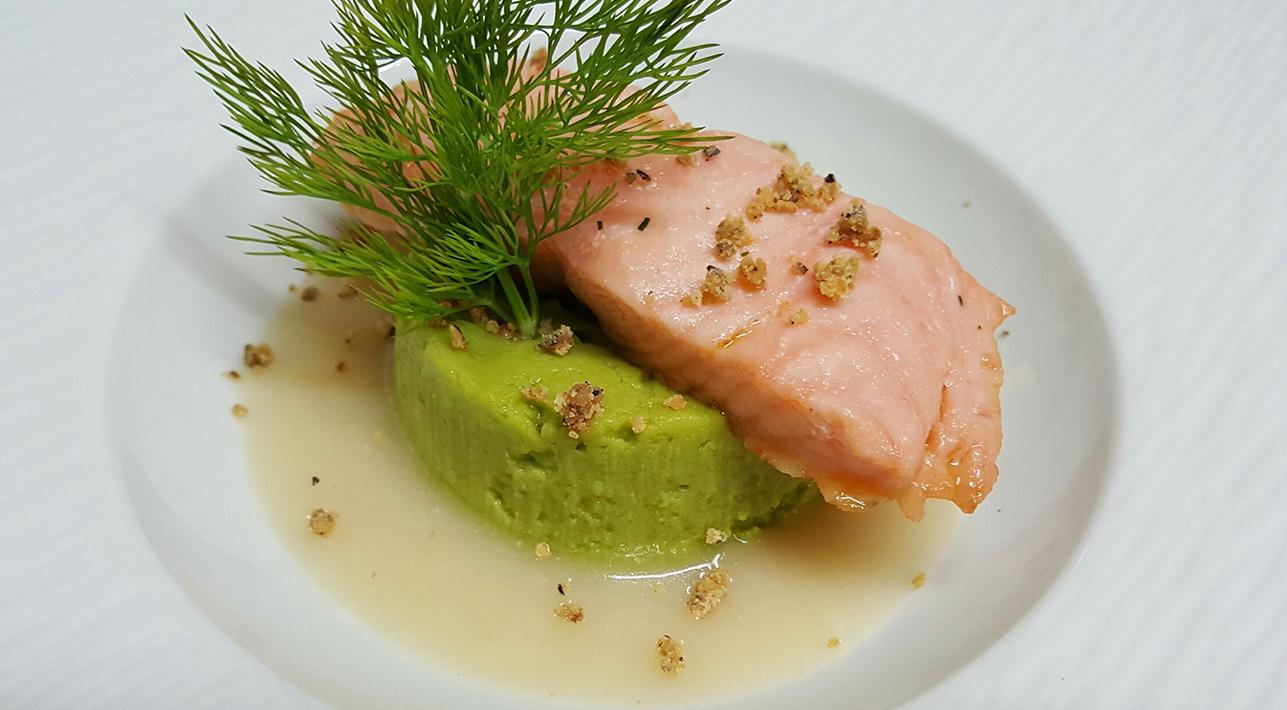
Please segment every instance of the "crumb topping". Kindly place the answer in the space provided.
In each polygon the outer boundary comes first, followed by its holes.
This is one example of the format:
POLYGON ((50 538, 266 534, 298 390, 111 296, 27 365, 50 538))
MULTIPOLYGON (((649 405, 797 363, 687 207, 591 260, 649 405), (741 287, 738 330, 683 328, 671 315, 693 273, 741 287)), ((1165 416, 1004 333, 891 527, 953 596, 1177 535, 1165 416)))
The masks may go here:
POLYGON ((234 404, 231 409, 231 412, 234 417, 241 418, 246 417, 249 411, 248 408, 241 404, 234 404))
POLYGON ((236 370, 231 370, 224 373, 224 376, 232 380, 241 380, 241 374, 236 370))
POLYGON ((275 356, 270 346, 265 343, 256 345, 246 344, 243 350, 243 360, 246 366, 253 370, 270 366, 275 361, 275 356))
POLYGON ((726 597, 730 578, 726 569, 718 568, 705 572, 693 588, 687 603, 687 610, 696 618, 702 618, 715 609, 726 597))
POLYGON ((581 382, 573 385, 555 397, 554 408, 562 414, 564 424, 568 429, 569 436, 575 439, 589 428, 593 418, 603 412, 602 397, 604 392, 602 388, 594 387, 587 382, 581 382))
POLYGON ((842 298, 854 285, 861 261, 859 257, 848 254, 835 254, 829 262, 816 262, 814 276, 820 292, 825 296, 832 299, 842 298))
POLYGON ((746 216, 753 221, 758 220, 766 212, 794 213, 802 206, 821 211, 834 200, 840 189, 839 183, 830 174, 818 186, 814 181, 814 173, 811 164, 797 165, 790 163, 782 168, 774 184, 757 189, 755 196, 746 209, 746 216))
POLYGON ((319 288, 312 286, 304 288, 301 294, 301 301, 310 302, 316 301, 319 296, 319 288))
POLYGON ((685 660, 682 654, 682 642, 677 641, 668 635, 663 635, 658 640, 656 645, 660 658, 660 668, 664 673, 674 676, 682 672, 685 667, 685 660))
POLYGON ((834 649, 840 647, 840 639, 837 637, 832 637, 828 639, 827 644, 828 648, 834 649))
POLYGON ((921 572, 913 579, 911 583, 911 587, 915 589, 922 587, 926 580, 926 572, 921 572))
POLYGON ((676 161, 681 165, 690 166, 696 165, 698 161, 698 153, 695 151, 693 152, 683 154, 676 157, 676 161))
POLYGON ((709 545, 722 543, 728 540, 728 534, 724 531, 710 527, 706 532, 705 542, 709 545))
POLYGON ((449 329, 452 349, 458 351, 465 351, 468 347, 467 341, 463 333, 457 325, 453 324, 449 326, 449 329))
POLYGON ((534 552, 535 556, 539 559, 545 559, 551 557, 551 549, 548 543, 542 542, 535 545, 534 552))
POLYGON ((718 225, 715 232, 715 250, 718 257, 725 260, 730 259, 736 254, 739 247, 750 246, 753 242, 753 237, 746 227, 744 218, 728 214, 718 225))
POLYGON ((704 282, 701 289, 704 294, 722 302, 728 302, 732 295, 732 281, 723 270, 713 265, 708 265, 704 282))
POLYGON ((584 609, 579 605, 569 602, 563 602, 556 607, 554 611, 555 615, 562 619, 571 623, 578 623, 584 619, 584 609))
POLYGON ((544 387, 520 386, 520 393, 524 400, 539 402, 546 402, 548 394, 548 389, 544 387))
POLYGON ((798 162, 798 157, 786 142, 770 142, 769 146, 775 150, 785 155, 794 162, 798 162))
POLYGON ((867 250, 873 258, 879 255, 882 242, 882 232, 880 228, 871 225, 864 205, 858 200, 854 200, 841 216, 837 223, 831 229, 827 244, 834 244, 848 242, 858 248, 867 250))
POLYGON ((686 400, 681 394, 675 394, 663 402, 663 405, 671 409, 676 411, 684 409, 686 405, 686 400))
POLYGON ((713 146, 706 148, 702 151, 704 155, 708 160, 713 158, 719 155, 722 151, 717 147, 713 146))
POLYGON ((681 298, 681 303, 685 306, 693 308, 701 306, 703 302, 703 294, 701 290, 693 290, 684 294, 681 298))
POLYGON ((665 588, 663 584, 659 582, 657 582, 652 585, 652 591, 656 594, 662 594, 665 592, 665 588))
POLYGON ((556 329, 543 335, 538 343, 538 348, 547 353, 562 357, 569 353, 574 343, 573 331, 565 324, 556 329))
POLYGON ((333 533, 337 523, 338 517, 337 513, 321 508, 312 511, 309 516, 309 527, 312 532, 323 537, 328 537, 333 533))
POLYGON ((634 416, 631 421, 631 428, 634 434, 642 434, 646 429, 646 423, 642 416, 634 416))
POLYGON ((766 283, 767 269, 766 262, 761 258, 754 258, 748 255, 742 257, 741 261, 738 268, 738 276, 757 289, 763 289, 766 283))
POLYGON ((788 321, 790 325, 800 325, 808 322, 809 317, 806 311, 802 308, 789 316, 788 321))
POLYGON ((798 275, 808 274, 809 268, 794 255, 790 256, 791 262, 791 270, 798 275))

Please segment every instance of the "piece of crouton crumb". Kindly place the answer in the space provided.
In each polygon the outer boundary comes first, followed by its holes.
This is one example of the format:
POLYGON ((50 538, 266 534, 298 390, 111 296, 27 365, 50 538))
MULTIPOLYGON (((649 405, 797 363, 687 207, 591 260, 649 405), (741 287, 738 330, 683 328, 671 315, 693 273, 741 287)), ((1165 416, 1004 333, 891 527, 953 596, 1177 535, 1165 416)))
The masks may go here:
POLYGON ((859 200, 854 200, 831 229, 828 239, 829 244, 849 242, 858 248, 867 250, 873 258, 879 255, 882 241, 882 234, 881 229, 870 224, 865 207, 859 200))
POLYGON ((663 405, 671 409, 676 411, 684 409, 686 405, 686 400, 682 395, 676 394, 663 401, 663 405))
POLYGON ((861 262, 860 257, 850 254, 835 254, 828 263, 820 261, 816 263, 814 276, 820 292, 825 296, 834 300, 842 298, 854 285, 861 262))
POLYGON ((738 275, 753 287, 757 289, 763 289, 766 283, 767 267, 765 260, 761 258, 754 258, 748 255, 742 258, 738 268, 738 275))
POLYGON ((837 637, 832 637, 828 639, 827 644, 828 648, 834 649, 840 647, 840 639, 837 637))
POLYGON ((580 623, 584 618, 584 609, 579 605, 569 602, 563 602, 556 607, 554 611, 555 615, 562 619, 571 623, 580 623))
POLYGON ((816 211, 823 211, 827 204, 831 203, 839 192, 840 188, 833 175, 829 175, 823 180, 821 185, 816 184, 813 168, 808 162, 801 165, 789 163, 783 166, 775 182, 770 186, 758 188, 752 201, 745 210, 746 216, 753 221, 759 220, 765 212, 793 213, 802 207, 808 207, 816 211))
POLYGON ((634 416, 631 421, 631 429, 636 434, 642 434, 646 429, 646 423, 642 416, 634 416))
POLYGON ((560 414, 571 438, 577 438, 588 429, 593 418, 603 412, 602 398, 604 389, 592 386, 587 382, 580 382, 573 385, 555 397, 553 405, 560 414))
POLYGON ((243 361, 247 367, 253 370, 264 368, 269 366, 275 361, 275 356, 269 345, 265 343, 255 345, 245 344, 243 351, 243 361))
POLYGON ((241 418, 247 416, 249 412, 248 408, 241 404, 234 404, 231 409, 231 412, 234 417, 241 418))
POLYGON ((681 298, 681 303, 685 306, 695 308, 701 306, 703 302, 703 294, 701 290, 693 290, 684 294, 681 298))
POLYGON ((652 591, 656 594, 661 594, 665 593, 665 587, 661 582, 657 582, 652 585, 652 591))
POLYGON ((684 670, 686 664, 682 652, 682 642, 674 639, 668 635, 663 635, 658 640, 656 645, 660 658, 660 667, 663 672, 672 676, 676 676, 684 670))
POLYGON ((917 575, 913 579, 911 583, 911 587, 915 589, 922 587, 926 580, 926 572, 922 572, 917 575))
POLYGON ((317 508, 310 513, 309 518, 309 527, 312 532, 323 537, 328 537, 334 532, 338 518, 338 514, 323 508, 317 508))
POLYGON ((689 598, 686 604, 688 611, 696 618, 702 618, 715 609, 726 597, 730 578, 726 569, 718 568, 705 572, 693 587, 689 598))
POLYGON ((224 373, 224 375, 227 378, 235 381, 241 379, 241 374, 236 370, 230 370, 224 373))
POLYGON ((808 322, 809 318, 805 309, 799 309, 789 316, 788 321, 790 325, 800 325, 808 322))
POLYGON ((706 532, 705 542, 709 545, 726 542, 728 538, 728 534, 724 531, 714 528, 709 528, 706 532))
POLYGON ((548 395, 548 388, 544 387, 520 386, 520 393, 524 400, 539 402, 546 402, 548 395))
POLYGON ((574 334, 570 327, 563 325, 549 333, 542 335, 537 347, 544 352, 558 356, 566 356, 574 345, 574 334))
POLYGON ((703 294, 722 302, 728 302, 732 295, 731 280, 723 270, 713 265, 708 265, 704 282, 701 289, 703 294))
POLYGON ((465 351, 468 347, 467 341, 463 333, 457 325, 451 324, 449 328, 451 343, 451 349, 459 351, 465 351))
POLYGON ((316 301, 319 296, 319 288, 312 286, 304 288, 301 294, 301 300, 308 302, 316 301))
POLYGON ((535 556, 539 559, 545 559, 551 557, 551 549, 548 543, 542 542, 535 545, 534 552, 535 556))
POLYGON ((715 232, 715 249, 717 256, 721 259, 731 259, 736 253, 739 247, 750 246, 753 242, 753 237, 746 227, 744 218, 728 214, 718 225, 715 232))

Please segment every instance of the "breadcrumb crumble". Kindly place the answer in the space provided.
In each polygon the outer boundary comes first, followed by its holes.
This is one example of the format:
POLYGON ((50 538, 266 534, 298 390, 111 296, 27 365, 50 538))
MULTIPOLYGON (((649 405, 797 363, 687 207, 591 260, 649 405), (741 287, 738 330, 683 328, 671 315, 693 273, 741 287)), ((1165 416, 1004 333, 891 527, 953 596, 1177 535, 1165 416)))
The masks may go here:
POLYGON ((319 288, 312 286, 310 286, 302 290, 301 297, 301 301, 310 302, 316 301, 319 296, 319 288))
POLYGON ((841 298, 853 287, 861 262, 859 257, 848 254, 835 254, 829 262, 817 262, 814 268, 815 272, 814 276, 820 292, 825 296, 834 300, 841 298))
POLYGON ((726 542, 728 538, 728 534, 721 530, 713 528, 709 528, 706 532, 705 542, 709 545, 726 542))
POLYGON ((827 644, 828 648, 838 648, 840 645, 840 639, 837 637, 832 637, 828 639, 827 644))
POLYGON ((265 342, 257 345, 245 344, 243 351, 243 360, 246 366, 253 370, 270 366, 275 361, 275 356, 271 348, 265 342))
POLYGON ((716 228, 715 235, 716 240, 715 250, 718 257, 725 260, 730 259, 736 254, 739 247, 750 246, 753 242, 753 237, 746 227, 744 218, 728 214, 719 224, 716 228))
POLYGON ((234 404, 231 409, 231 412, 234 417, 241 418, 246 417, 249 411, 248 408, 241 404, 234 404))
POLYGON ((805 309, 801 308, 787 318, 790 325, 800 325, 808 322, 809 318, 805 309))
POLYGON ((555 608, 554 612, 556 616, 571 623, 580 623, 584 618, 584 609, 579 605, 569 602, 563 602, 555 608))
POLYGON ((752 201, 746 209, 746 216, 753 221, 760 219, 766 212, 794 213, 802 206, 808 207, 816 211, 821 211, 834 200, 840 189, 839 183, 830 174, 820 185, 814 184, 814 172, 810 162, 799 166, 789 163, 782 168, 774 183, 770 186, 758 188, 752 201))
POLYGON ((588 429, 593 418, 603 412, 602 397, 604 392, 602 388, 595 387, 586 382, 574 384, 565 391, 556 396, 553 403, 556 410, 562 415, 564 424, 568 430, 569 437, 576 438, 588 429))
POLYGON ((539 559, 545 559, 551 557, 551 549, 548 543, 542 542, 535 545, 534 552, 535 556, 539 559))
POLYGON ((312 511, 309 516, 309 527, 312 532, 323 537, 328 537, 333 533, 337 523, 338 517, 337 513, 321 508, 312 511))
POLYGON ((704 282, 701 289, 704 294, 722 302, 728 302, 732 295, 731 279, 723 270, 713 265, 708 265, 704 282))
POLYGON ((757 258, 747 255, 742 258, 738 268, 738 275, 756 289, 763 289, 766 283, 767 269, 766 262, 761 258, 757 258))
POLYGON ((676 411, 684 409, 686 405, 686 400, 681 394, 675 394, 663 402, 663 405, 671 409, 676 411))
POLYGON ((689 612, 696 618, 702 618, 711 612, 723 601, 727 594, 730 577, 726 569, 718 568, 705 572, 694 586, 686 605, 689 612))
POLYGON ((539 402, 546 402, 548 395, 548 388, 543 387, 521 386, 520 393, 524 400, 539 402))
POLYGON ((668 635, 663 635, 658 640, 656 646, 660 656, 660 668, 664 673, 674 676, 682 672, 686 664, 682 652, 682 642, 677 641, 668 635))
POLYGON ((693 308, 701 306, 703 302, 703 294, 701 290, 693 290, 684 294, 681 298, 681 303, 685 306, 693 308))
POLYGON ((925 583, 926 579, 926 572, 921 572, 913 579, 911 583, 911 587, 915 589, 920 588, 925 583))
POLYGON ((871 225, 864 205, 858 200, 854 200, 841 216, 837 223, 832 227, 828 240, 828 244, 833 244, 849 242, 858 248, 867 250, 873 258, 879 255, 882 242, 882 232, 880 228, 871 225))
POLYGON ((231 370, 224 373, 224 376, 232 380, 241 380, 241 374, 236 370, 231 370))
POLYGON ((634 434, 642 434, 646 429, 646 423, 642 416, 634 416, 631 421, 631 428, 634 434))
POLYGON ((457 325, 453 324, 449 326, 449 329, 452 349, 458 351, 465 351, 468 347, 467 341, 463 333, 457 325))
POLYGON ((543 334, 538 344, 539 349, 547 353, 562 357, 569 353, 574 344, 574 333, 568 325, 563 325, 548 333, 543 334))

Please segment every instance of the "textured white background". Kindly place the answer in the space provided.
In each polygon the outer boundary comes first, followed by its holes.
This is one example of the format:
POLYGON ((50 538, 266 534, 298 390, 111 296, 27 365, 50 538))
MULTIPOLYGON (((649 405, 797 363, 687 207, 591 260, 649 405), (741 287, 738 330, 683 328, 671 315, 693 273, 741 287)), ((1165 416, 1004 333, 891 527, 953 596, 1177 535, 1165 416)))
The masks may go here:
MULTIPOLYGON (((1064 230, 1102 297, 1123 372, 1123 437, 1110 488, 1079 562, 1022 625, 971 666, 908 706, 914 708, 1287 708, 1287 466, 1280 452, 1287 435, 1287 83, 1287 4, 1280 2, 1005 2, 848 2, 737 0, 706 31, 719 41, 785 53, 849 73, 948 125, 1002 164, 1043 203, 1064 230)), ((159 212, 227 156, 232 144, 216 126, 220 110, 181 56, 184 11, 214 25, 246 52, 278 65, 313 50, 329 19, 324 1, 0 2, 0 708, 312 708, 318 703, 273 675, 208 624, 165 574, 134 522, 105 450, 104 359, 125 288, 159 226, 159 212)))

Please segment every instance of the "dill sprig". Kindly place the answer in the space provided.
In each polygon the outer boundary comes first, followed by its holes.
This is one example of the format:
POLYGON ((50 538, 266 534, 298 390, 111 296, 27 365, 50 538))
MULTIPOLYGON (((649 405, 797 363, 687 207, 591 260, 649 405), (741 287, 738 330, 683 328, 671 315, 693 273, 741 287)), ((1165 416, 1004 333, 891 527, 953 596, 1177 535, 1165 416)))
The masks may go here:
POLYGON ((702 73, 715 57, 712 44, 686 45, 690 31, 728 0, 336 0, 338 42, 323 45, 325 58, 296 62, 335 104, 312 111, 279 72, 243 57, 213 30, 189 21, 205 50, 185 50, 228 109, 241 151, 275 188, 268 192, 333 200, 387 217, 397 225, 396 237, 356 224, 352 239, 335 238, 295 221, 256 227, 259 236, 237 238, 270 246, 301 262, 305 271, 327 276, 363 278, 374 286, 365 293, 375 305, 401 317, 429 320, 482 305, 530 337, 538 327, 538 297, 529 269, 537 243, 586 221, 615 198, 615 191, 572 187, 577 175, 592 162, 651 154, 685 154, 701 148, 693 127, 665 128, 647 116, 702 73), (381 70, 402 62, 413 77, 403 85, 386 83, 381 70), (544 68, 524 74, 533 46, 549 52, 544 68))

